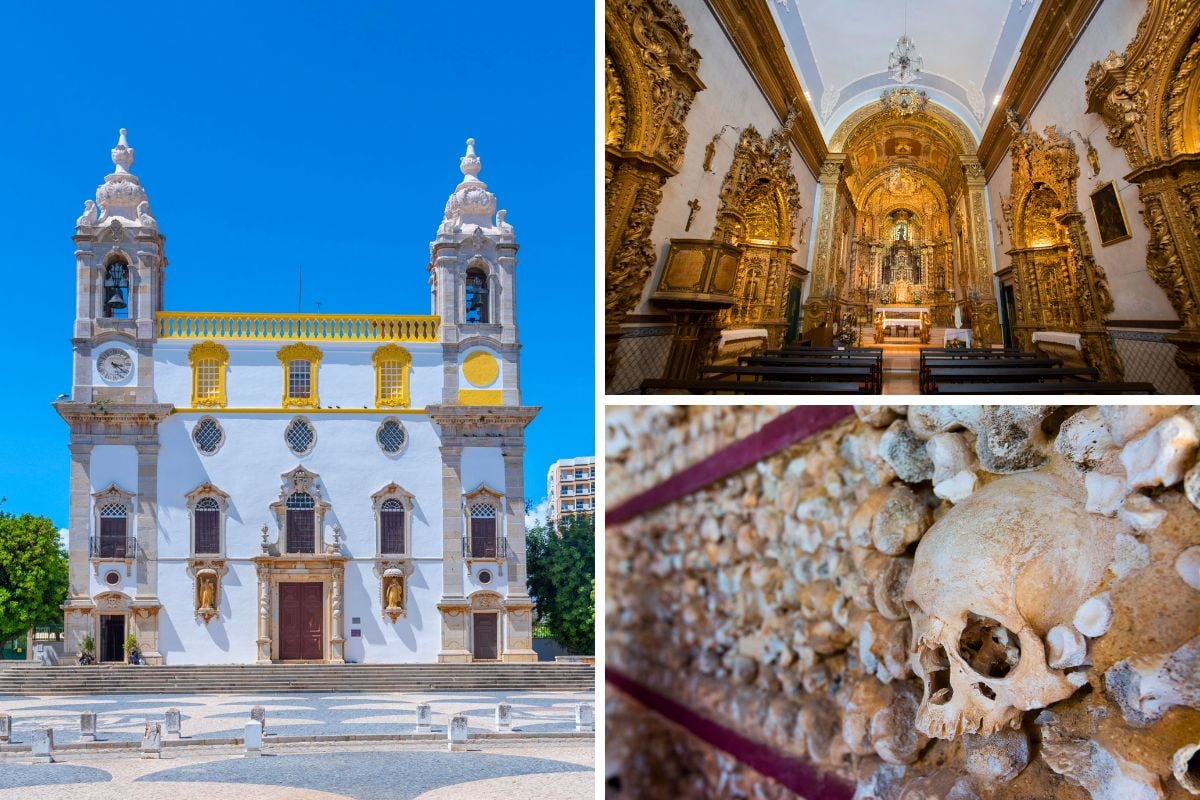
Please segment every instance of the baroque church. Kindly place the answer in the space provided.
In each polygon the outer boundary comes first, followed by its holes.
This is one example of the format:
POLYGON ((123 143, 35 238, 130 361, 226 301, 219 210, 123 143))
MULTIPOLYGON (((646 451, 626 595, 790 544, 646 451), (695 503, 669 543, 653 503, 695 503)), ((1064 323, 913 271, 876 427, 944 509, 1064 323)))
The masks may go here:
POLYGON ((134 636, 147 663, 173 664, 303 662, 352 663, 532 661, 531 602, 526 589, 523 468, 524 430, 539 409, 521 404, 515 309, 517 240, 483 180, 472 139, 460 161, 461 177, 429 248, 429 314, 289 314, 167 310, 164 237, 132 165, 134 153, 123 128, 111 155, 114 166, 75 223, 76 284, 72 394, 54 407, 70 428, 69 593, 64 608, 67 655, 74 657, 89 637, 99 661, 121 661, 126 637, 134 636))
POLYGON ((984 387, 989 393, 1098 391, 1188 394, 1200 388, 1200 99, 1200 4, 1194 0, 991 0, 966 4, 952 0, 809 2, 805 0, 607 0, 605 38, 605 362, 608 393, 711 389, 711 380, 750 382, 816 380, 824 373, 858 375, 849 365, 862 357, 864 376, 850 390, 910 393, 984 387), (959 348, 971 363, 950 361, 959 348))

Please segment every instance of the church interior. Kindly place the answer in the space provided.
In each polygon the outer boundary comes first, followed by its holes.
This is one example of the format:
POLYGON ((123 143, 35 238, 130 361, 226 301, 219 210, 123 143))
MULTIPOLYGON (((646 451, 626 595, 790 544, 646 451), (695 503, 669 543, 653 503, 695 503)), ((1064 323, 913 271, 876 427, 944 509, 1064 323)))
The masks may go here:
POLYGON ((1196 0, 840 0, 607 0, 605 10, 605 360, 607 393, 913 394, 1189 394, 1200 388, 1200 6, 1196 0))

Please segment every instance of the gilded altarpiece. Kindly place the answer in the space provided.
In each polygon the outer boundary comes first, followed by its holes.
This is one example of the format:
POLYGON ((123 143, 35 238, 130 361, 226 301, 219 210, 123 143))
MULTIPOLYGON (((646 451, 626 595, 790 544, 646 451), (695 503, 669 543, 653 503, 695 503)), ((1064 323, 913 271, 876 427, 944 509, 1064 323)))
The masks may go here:
POLYGON ((665 181, 680 171, 688 134, 684 124, 695 94, 704 88, 698 76, 700 56, 690 45, 691 34, 681 13, 669 0, 614 0, 606 3, 605 54, 606 101, 605 160, 606 366, 610 378, 614 371, 613 358, 625 316, 637 305, 657 258, 649 237, 657 214, 665 181))
POLYGON ((1150 235, 1146 270, 1166 294, 1180 320, 1180 330, 1166 339, 1177 346, 1176 364, 1187 374, 1194 388, 1200 392, 1200 3, 1196 0, 1150 0, 1135 37, 1122 55, 1112 52, 1102 61, 1092 64, 1086 83, 1088 110, 1101 115, 1108 129, 1108 141, 1124 151, 1132 171, 1125 179, 1138 187, 1145 223, 1150 235))
POLYGON ((719 194, 720 204, 712 240, 734 245, 740 252, 733 306, 720 314, 721 328, 762 328, 768 331, 770 346, 779 346, 787 327, 786 308, 789 286, 802 285, 806 272, 791 262, 796 249, 791 246, 795 219, 801 208, 799 188, 792 171, 791 151, 788 142, 789 124, 785 125, 765 139, 750 125, 744 130, 719 194))
POLYGON ((1077 203, 1078 156, 1071 141, 1050 125, 1042 136, 1031 130, 1016 135, 1011 149, 1012 167, 1011 210, 1005 214, 1013 247, 1008 253, 1015 273, 1016 316, 1012 332, 1021 349, 1036 350, 1032 335, 1037 332, 1060 332, 1080 334, 1080 350, 1067 348, 1048 353, 1098 370, 1103 380, 1122 381, 1124 369, 1107 333, 1106 320, 1114 306, 1102 268, 1096 263, 1077 203))
POLYGON ((933 325, 949 326, 955 305, 962 306, 970 319, 975 341, 984 348, 1001 341, 998 308, 994 293, 985 194, 986 183, 973 134, 953 113, 927 100, 903 110, 889 99, 862 107, 844 120, 830 139, 829 152, 820 175, 821 197, 818 211, 812 282, 805 308, 805 329, 811 330, 835 317, 846 306, 861 314, 887 296, 882 271, 888 251, 895 244, 884 235, 886 216, 902 209, 921 221, 923 230, 916 252, 922 265, 922 281, 914 288, 933 312, 933 325), (844 233, 847 222, 854 226, 855 241, 844 243, 844 233), (856 220, 869 222, 865 229, 854 224, 856 220))

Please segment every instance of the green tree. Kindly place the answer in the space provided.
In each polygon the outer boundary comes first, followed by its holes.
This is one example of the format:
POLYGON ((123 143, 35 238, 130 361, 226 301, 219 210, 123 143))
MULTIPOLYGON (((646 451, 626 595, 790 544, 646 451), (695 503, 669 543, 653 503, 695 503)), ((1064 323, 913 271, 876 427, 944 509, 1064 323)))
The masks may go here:
POLYGON ((558 525, 540 525, 527 532, 527 578, 529 591, 535 602, 537 613, 554 638, 570 652, 577 654, 592 654, 595 650, 595 537, 593 517, 586 515, 574 515, 561 518, 558 525))
POLYGON ((50 519, 29 514, 17 516, 0 511, 0 641, 22 635, 34 626, 60 623, 63 617, 59 606, 66 599, 68 582, 68 561, 56 528, 50 519))

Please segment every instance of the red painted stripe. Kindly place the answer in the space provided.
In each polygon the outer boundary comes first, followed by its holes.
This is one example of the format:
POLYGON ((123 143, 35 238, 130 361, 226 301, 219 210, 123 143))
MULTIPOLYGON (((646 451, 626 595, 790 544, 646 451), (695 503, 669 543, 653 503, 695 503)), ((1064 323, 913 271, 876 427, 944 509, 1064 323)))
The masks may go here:
MULTIPOLYGON (((851 800, 856 788, 832 774, 819 772, 813 765, 783 754, 708 719, 667 697, 637 682, 610 666, 605 667, 606 682, 650 710, 685 729, 688 733, 723 751, 760 774, 774 780, 808 800, 851 800)), ((656 787, 637 787, 649 791, 656 787)))
POLYGON ((828 428, 854 412, 851 406, 802 406, 786 412, 765 425, 758 431, 689 467, 639 495, 606 512, 605 524, 620 524, 687 495, 713 482, 743 469, 788 446, 828 428))

